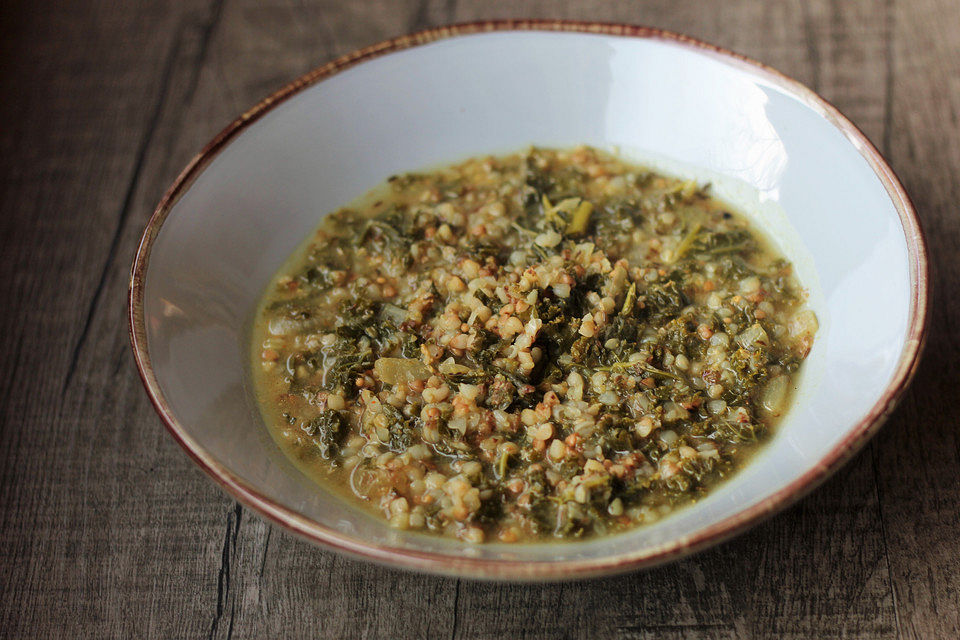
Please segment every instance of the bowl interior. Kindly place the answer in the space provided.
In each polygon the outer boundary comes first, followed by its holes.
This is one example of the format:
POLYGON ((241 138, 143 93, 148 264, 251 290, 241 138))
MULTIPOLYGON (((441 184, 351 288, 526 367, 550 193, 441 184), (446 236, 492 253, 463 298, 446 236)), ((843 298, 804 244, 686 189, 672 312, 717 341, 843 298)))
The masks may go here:
POLYGON ((563 563, 611 563, 613 559, 649 557, 687 542, 809 476, 839 447, 845 447, 858 422, 871 411, 896 374, 911 320, 911 274, 906 235, 894 201, 861 150, 804 95, 793 93, 768 72, 675 40, 578 33, 505 31, 461 36, 391 53, 354 66, 294 95, 242 130, 209 163, 174 203, 153 244, 143 290, 144 329, 156 383, 187 446, 206 464, 256 490, 267 501, 296 514, 301 531, 332 531, 373 546, 410 554, 437 554, 445 570, 457 572, 469 557, 517 563, 496 570, 503 575, 541 574, 563 563), (527 145, 568 146, 582 143, 612 148, 670 171, 713 180, 722 195, 752 214, 796 264, 822 324, 795 405, 768 446, 744 471, 698 504, 649 527, 613 537, 578 543, 468 546, 458 542, 393 530, 314 486, 285 459, 264 428, 250 390, 247 341, 252 309, 272 274, 323 216, 395 173, 487 153, 511 152, 527 145))

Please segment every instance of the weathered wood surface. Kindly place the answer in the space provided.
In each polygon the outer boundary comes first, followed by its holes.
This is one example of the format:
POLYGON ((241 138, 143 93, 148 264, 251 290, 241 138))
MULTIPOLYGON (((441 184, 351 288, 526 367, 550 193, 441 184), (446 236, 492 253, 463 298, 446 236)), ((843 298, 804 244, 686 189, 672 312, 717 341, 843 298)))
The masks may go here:
POLYGON ((173 637, 586 637, 661 638, 960 637, 960 364, 960 212, 960 5, 949 0, 728 0, 724 2, 376 1, 159 0, 148 2, 18 2, 0 10, 0 429, 0 636, 92 638, 173 637), (401 573, 344 559, 301 542, 236 505, 198 471, 161 427, 142 390, 128 349, 124 302, 127 275, 136 241, 155 202, 188 158, 231 118, 292 77, 354 48, 426 26, 491 17, 556 17, 641 23, 681 31, 758 58, 813 86, 855 120, 885 152, 917 203, 937 270, 937 297, 927 351, 916 381, 890 422, 862 454, 802 503, 721 547, 661 568, 612 579, 546 586, 484 584, 401 573))

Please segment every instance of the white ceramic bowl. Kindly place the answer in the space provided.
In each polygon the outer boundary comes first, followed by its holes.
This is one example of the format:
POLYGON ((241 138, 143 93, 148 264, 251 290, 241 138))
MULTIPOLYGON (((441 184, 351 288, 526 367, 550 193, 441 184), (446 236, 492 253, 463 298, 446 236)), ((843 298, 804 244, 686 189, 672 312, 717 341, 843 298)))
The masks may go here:
POLYGON ((186 168, 159 205, 144 234, 131 275, 130 318, 134 353, 149 395, 172 434, 203 469, 241 501, 287 529, 336 549, 390 564, 439 573, 511 579, 564 578, 620 571, 674 558, 730 536, 808 492, 860 448, 888 414, 915 367, 922 342, 928 298, 926 253, 915 213, 897 178, 862 134, 836 110, 805 87, 757 63, 687 38, 635 26, 497 21, 439 29, 379 44, 324 66, 269 97, 228 127, 186 168), (482 154, 517 150, 527 145, 567 146, 581 143, 620 150, 668 169, 713 179, 720 193, 754 215, 796 263, 822 323, 794 407, 768 446, 746 469, 701 502, 653 525, 617 536, 572 543, 470 546, 457 541, 394 530, 314 486, 281 454, 264 427, 251 393, 246 346, 253 307, 273 272, 324 215, 395 173, 482 154))

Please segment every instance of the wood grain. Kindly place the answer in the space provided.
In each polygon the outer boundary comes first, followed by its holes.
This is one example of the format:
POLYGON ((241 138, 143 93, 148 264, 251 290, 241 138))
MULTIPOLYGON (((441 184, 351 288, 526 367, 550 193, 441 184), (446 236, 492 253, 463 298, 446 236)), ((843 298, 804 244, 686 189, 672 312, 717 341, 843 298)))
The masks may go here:
POLYGON ((103 638, 379 637, 860 638, 960 638, 960 411, 958 407, 960 291, 960 80, 960 6, 948 0, 854 0, 685 2, 519 1, 152 0, 140 3, 6 3, 0 25, 0 325, 0 637, 103 638), (902 405, 868 449, 802 503, 726 544, 663 568, 610 579, 555 585, 518 586, 432 578, 361 564, 311 546, 258 519, 217 490, 165 433, 142 391, 127 345, 124 299, 128 268, 140 233, 159 195, 194 152, 235 115, 290 79, 351 49, 431 25, 494 17, 547 17, 639 23, 680 31, 755 57, 811 85, 851 117, 884 150, 917 203, 937 271, 936 303, 926 357, 902 405))

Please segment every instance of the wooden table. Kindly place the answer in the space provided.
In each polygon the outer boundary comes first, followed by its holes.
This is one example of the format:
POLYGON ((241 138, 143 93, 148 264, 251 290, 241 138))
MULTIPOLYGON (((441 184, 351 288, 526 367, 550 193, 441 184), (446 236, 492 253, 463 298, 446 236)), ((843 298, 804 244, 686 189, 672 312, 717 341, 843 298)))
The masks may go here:
POLYGON ((0 539, 0 635, 15 637, 101 638, 358 637, 588 637, 661 638, 960 637, 960 372, 960 301, 960 5, 949 0, 644 2, 394 1, 172 0, 145 2, 20 2, 0 9, 0 539), (937 298, 925 357, 914 384, 889 423, 855 460, 804 501, 725 545, 661 568, 612 579, 555 585, 516 586, 424 577, 355 562, 303 543, 235 504, 195 467, 166 433, 140 386, 127 341, 125 298, 129 267, 137 240, 157 199, 190 157, 230 119, 291 78, 357 47, 427 26, 489 17, 549 17, 641 23, 684 32, 759 59, 809 84, 851 117, 887 155, 917 204, 937 270, 937 298))

